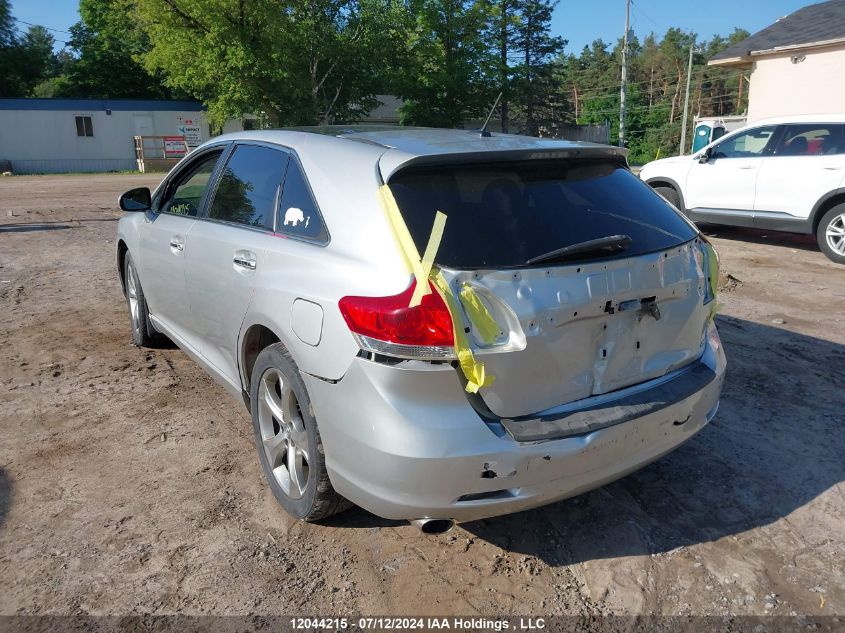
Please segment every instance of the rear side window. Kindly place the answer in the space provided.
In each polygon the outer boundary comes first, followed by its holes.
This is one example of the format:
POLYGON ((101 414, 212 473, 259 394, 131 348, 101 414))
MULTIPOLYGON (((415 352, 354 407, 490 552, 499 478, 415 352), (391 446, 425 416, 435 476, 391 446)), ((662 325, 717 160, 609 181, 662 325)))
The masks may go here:
POLYGON ((277 231, 295 237, 322 242, 328 241, 328 235, 317 206, 301 168, 295 160, 291 160, 286 174, 281 201, 277 231))
POLYGON ((775 152, 775 156, 807 156, 845 154, 845 143, 843 137, 844 126, 839 124, 803 124, 785 126, 785 131, 775 152))
POLYGON ((272 230, 275 209, 279 190, 289 157, 285 152, 265 147, 250 145, 238 145, 228 161, 219 181, 208 215, 212 219, 268 229, 272 230))
POLYGON ((749 158, 762 156, 771 153, 772 149, 774 134, 777 128, 772 126, 755 128, 733 136, 714 146, 712 154, 713 159, 726 158, 749 158))
MULTIPOLYGON (((501 268, 526 266, 529 259, 565 247, 610 236, 625 235, 632 239, 624 250, 608 255, 626 257, 669 248, 694 238, 697 232, 656 194, 624 167, 612 161, 563 159, 559 160, 530 160, 508 163, 446 165, 406 169, 395 175, 389 184, 419 252, 424 253, 431 231, 436 210, 443 211, 447 216, 444 234, 435 261, 446 267, 471 269, 483 267, 501 268)), ((598 255, 567 257, 566 261, 593 259, 598 255)))

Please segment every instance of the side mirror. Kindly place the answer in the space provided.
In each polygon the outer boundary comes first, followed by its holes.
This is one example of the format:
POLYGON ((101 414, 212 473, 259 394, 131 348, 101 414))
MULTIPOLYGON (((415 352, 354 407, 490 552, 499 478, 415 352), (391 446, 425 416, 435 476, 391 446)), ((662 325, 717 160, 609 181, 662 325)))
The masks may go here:
POLYGON ((119 198, 119 205, 122 210, 130 212, 141 211, 145 211, 150 209, 152 205, 150 188, 145 187, 139 187, 128 191, 122 194, 119 198))
POLYGON ((709 147, 698 156, 698 162, 702 164, 706 163, 711 159, 712 153, 712 149, 713 148, 709 147))

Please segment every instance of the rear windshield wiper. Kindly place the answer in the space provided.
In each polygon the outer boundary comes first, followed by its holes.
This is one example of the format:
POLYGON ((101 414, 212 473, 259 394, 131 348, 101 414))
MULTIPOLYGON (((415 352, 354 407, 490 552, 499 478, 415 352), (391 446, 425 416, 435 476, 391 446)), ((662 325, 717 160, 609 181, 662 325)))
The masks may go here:
POLYGON ((611 252, 623 250, 632 242, 631 236, 621 234, 602 237, 574 244, 557 249, 528 259, 526 263, 529 265, 552 260, 564 258, 574 255, 581 255, 592 252, 611 252))

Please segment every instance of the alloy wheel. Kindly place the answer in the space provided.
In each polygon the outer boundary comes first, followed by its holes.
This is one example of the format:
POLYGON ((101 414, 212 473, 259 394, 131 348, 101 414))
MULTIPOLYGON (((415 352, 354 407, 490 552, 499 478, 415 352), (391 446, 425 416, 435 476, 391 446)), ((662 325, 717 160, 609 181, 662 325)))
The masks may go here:
POLYGON ((836 216, 829 222, 825 233, 827 244, 833 251, 839 255, 845 256, 845 213, 836 216))
POLYGON ((127 277, 126 281, 131 323, 134 332, 139 332, 141 323, 140 320, 140 307, 138 299, 138 285, 134 269, 131 263, 127 268, 127 277))
POLYGON ((286 495, 292 499, 300 499, 304 494, 308 480, 309 464, 308 439, 298 402, 289 382, 279 370, 271 367, 260 378, 258 397, 258 418, 263 450, 273 476, 286 495))

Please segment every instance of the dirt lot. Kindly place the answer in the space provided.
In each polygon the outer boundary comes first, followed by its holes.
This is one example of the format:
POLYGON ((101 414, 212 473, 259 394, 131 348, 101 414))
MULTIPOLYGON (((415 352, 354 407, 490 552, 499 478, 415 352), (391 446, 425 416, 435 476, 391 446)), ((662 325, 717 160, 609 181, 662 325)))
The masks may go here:
POLYGON ((845 269, 827 261, 809 238, 724 229, 711 231, 727 277, 718 321, 729 359, 729 373, 719 416, 689 444, 635 475, 580 497, 522 514, 463 525, 444 535, 424 538, 412 527, 353 510, 320 526, 294 522, 277 507, 261 476, 247 413, 178 349, 140 350, 130 345, 129 324, 115 269, 116 197, 126 188, 157 183, 157 176, 0 177, 0 614, 127 614, 131 613, 246 614, 769 614, 845 614, 845 269))

